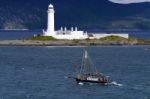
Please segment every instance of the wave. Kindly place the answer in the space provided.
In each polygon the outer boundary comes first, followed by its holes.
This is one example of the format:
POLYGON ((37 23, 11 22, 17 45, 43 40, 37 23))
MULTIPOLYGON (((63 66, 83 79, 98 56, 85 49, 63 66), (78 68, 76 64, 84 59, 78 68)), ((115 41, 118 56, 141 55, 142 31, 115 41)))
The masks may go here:
POLYGON ((117 81, 113 81, 109 84, 121 87, 124 85, 116 82, 117 81))

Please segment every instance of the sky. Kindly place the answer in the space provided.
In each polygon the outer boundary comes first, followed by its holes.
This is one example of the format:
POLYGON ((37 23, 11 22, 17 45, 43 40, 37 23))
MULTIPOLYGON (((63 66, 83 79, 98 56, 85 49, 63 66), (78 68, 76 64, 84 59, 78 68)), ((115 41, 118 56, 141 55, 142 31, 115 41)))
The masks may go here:
POLYGON ((149 2, 150 2, 150 0, 108 0, 115 3, 125 4, 136 3, 149 2))

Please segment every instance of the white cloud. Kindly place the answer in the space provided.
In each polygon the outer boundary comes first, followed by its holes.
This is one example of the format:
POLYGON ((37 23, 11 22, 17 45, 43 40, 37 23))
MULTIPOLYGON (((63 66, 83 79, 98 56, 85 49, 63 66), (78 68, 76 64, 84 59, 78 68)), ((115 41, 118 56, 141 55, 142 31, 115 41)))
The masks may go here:
POLYGON ((115 3, 125 4, 134 3, 139 3, 146 2, 150 2, 150 0, 108 0, 115 3))

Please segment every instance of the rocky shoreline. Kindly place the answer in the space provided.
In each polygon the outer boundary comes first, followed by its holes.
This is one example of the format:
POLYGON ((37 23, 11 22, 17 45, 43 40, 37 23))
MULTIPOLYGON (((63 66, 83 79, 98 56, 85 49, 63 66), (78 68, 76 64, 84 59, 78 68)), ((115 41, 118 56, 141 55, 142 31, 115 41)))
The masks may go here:
POLYGON ((148 45, 150 44, 146 44, 134 42, 128 42, 118 41, 120 42, 116 41, 77 41, 71 40, 73 41, 69 40, 51 40, 53 41, 46 40, 42 41, 44 40, 0 40, 0 46, 86 46, 86 45, 90 46, 94 46, 109 45, 148 45))

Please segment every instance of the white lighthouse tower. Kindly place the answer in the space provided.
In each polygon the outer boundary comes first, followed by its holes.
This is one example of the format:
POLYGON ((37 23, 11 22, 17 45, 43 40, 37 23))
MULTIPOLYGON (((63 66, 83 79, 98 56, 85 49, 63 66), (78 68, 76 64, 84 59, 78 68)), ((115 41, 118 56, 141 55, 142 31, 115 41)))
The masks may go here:
POLYGON ((55 14, 54 8, 52 4, 50 4, 48 8, 48 17, 47 30, 44 34, 44 36, 54 36, 55 35, 55 31, 54 20, 54 12, 55 14))

